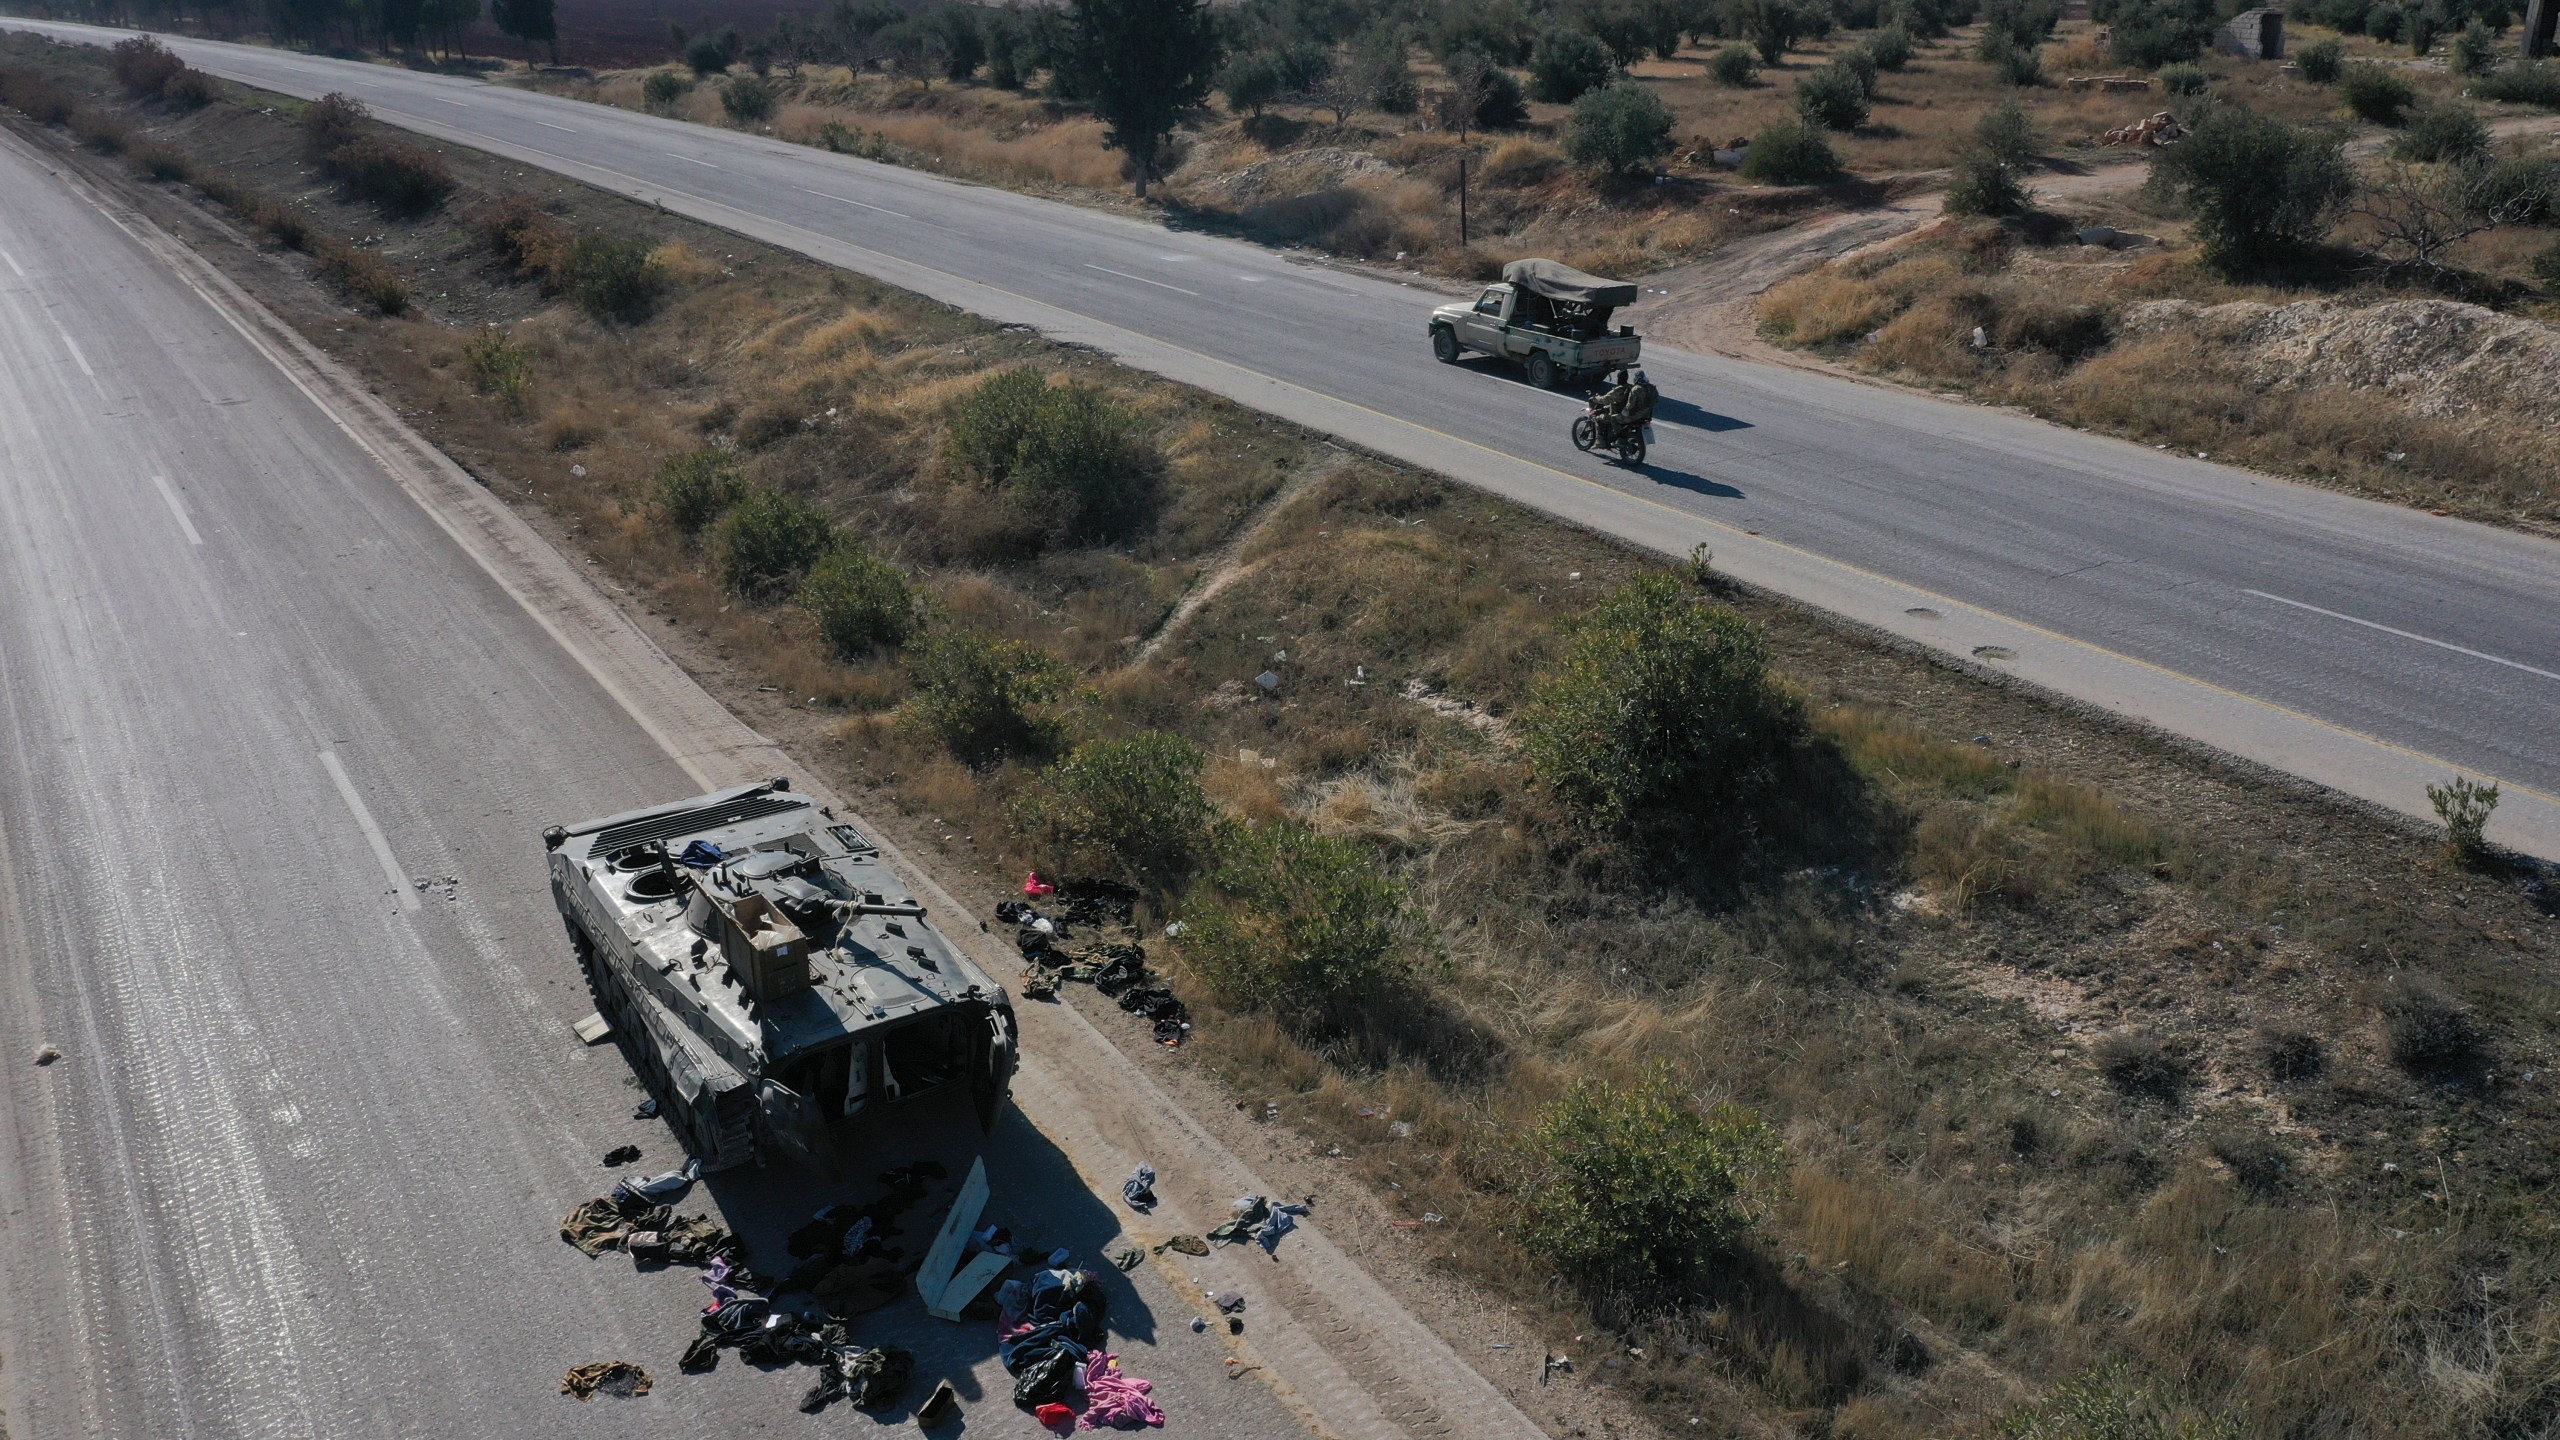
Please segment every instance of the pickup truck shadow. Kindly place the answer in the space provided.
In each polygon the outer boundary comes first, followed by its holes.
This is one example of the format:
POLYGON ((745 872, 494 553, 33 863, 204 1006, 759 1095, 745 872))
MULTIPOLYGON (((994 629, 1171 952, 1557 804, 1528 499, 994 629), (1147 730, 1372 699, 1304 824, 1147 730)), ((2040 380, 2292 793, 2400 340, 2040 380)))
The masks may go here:
POLYGON ((1708 410, 1683 400, 1676 399, 1666 395, 1656 399, 1654 415, 1658 423, 1679 425, 1688 428, 1715 433, 1753 428, 1750 422, 1708 410))

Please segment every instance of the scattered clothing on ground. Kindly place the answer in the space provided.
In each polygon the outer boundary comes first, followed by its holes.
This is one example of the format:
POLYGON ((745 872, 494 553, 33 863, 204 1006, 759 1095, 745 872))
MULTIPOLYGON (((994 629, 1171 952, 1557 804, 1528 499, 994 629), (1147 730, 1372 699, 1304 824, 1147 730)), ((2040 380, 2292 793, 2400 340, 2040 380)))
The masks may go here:
POLYGON ((619 1203, 629 1205, 637 1203, 670 1204, 683 1198, 700 1175, 701 1167, 699 1159, 690 1159, 682 1169, 643 1179, 626 1179, 617 1183, 613 1198, 619 1203))
POLYGON ((1028 1281, 1018 1322, 1006 1325, 999 1336, 999 1357, 1006 1371, 1015 1377, 1015 1403, 1024 1410, 1062 1399, 1074 1391, 1087 1357, 1101 1342, 1105 1335, 1106 1295, 1087 1272, 1054 1268, 1039 1272, 1028 1281))
POLYGON ((610 1168, 634 1162, 640 1159, 642 1153, 637 1146, 625 1144, 608 1151, 603 1157, 602 1163, 610 1168))
POLYGON ((1169 1249, 1191 1256, 1206 1256, 1210 1251, 1210 1245, 1201 1237, 1185 1234, 1173 1236, 1151 1248, 1158 1255, 1169 1249))
POLYGON ((1153 1188, 1158 1178, 1155 1169, 1149 1164, 1142 1163, 1137 1166, 1129 1179, 1123 1183, 1124 1201, 1133 1208, 1143 1211, 1152 1209, 1158 1202, 1153 1188))
POLYGON ((1163 1410, 1151 1397, 1152 1381, 1129 1376, 1120 1370, 1117 1356, 1096 1349, 1089 1358, 1084 1377, 1087 1407, 1079 1422, 1082 1429, 1160 1427, 1166 1422, 1163 1410))
POLYGON ((636 1120, 645 1120, 655 1118, 659 1112, 659 1103, 655 1097, 643 1099, 634 1111, 631 1117, 636 1120))
POLYGON ((1233 1314, 1244 1310, 1247 1305, 1246 1297, 1239 1292, 1233 1291, 1213 1292, 1209 1297, 1222 1313, 1233 1314))
POLYGON ((625 1362, 594 1362, 565 1372, 560 1393, 573 1395, 583 1403, 599 1392, 626 1398, 648 1394, 652 1386, 652 1379, 643 1367, 625 1362))
POLYGON ((1063 1426, 1071 1426, 1076 1417, 1074 1410, 1062 1403, 1050 1402, 1038 1405, 1034 1411, 1035 1421, 1045 1427, 1055 1428, 1063 1426))
POLYGON ((1214 1244, 1240 1244, 1252 1239, 1255 1231, 1268 1219, 1271 1212, 1268 1200, 1258 1194, 1239 1198, 1232 1206, 1235 1218, 1208 1231, 1207 1239, 1214 1244))
POLYGON ((624 1204, 612 1199, 598 1198, 582 1203, 565 1217, 560 1228, 561 1238, 591 1257, 623 1247, 631 1233, 660 1230, 673 1219, 668 1205, 624 1204))
POLYGON ((1135 1244, 1123 1246, 1108 1253, 1107 1257, 1116 1268, 1124 1272, 1132 1271, 1145 1261, 1146 1252, 1135 1244))
POLYGON ((1282 1203, 1270 1207, 1270 1212, 1255 1237, 1268 1253, 1276 1257, 1276 1249, 1282 1238, 1296 1227, 1297 1218, 1310 1213, 1310 1206, 1298 1203, 1282 1203))

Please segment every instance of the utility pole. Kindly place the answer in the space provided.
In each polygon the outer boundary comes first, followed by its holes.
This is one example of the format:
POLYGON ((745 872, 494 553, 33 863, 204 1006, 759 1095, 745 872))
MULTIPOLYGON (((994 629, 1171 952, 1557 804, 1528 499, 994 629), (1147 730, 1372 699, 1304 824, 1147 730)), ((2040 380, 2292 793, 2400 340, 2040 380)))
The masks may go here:
POLYGON ((1458 192, 1460 237, 1462 249, 1468 247, 1467 176, 1467 158, 1462 152, 1458 164, 1458 192))

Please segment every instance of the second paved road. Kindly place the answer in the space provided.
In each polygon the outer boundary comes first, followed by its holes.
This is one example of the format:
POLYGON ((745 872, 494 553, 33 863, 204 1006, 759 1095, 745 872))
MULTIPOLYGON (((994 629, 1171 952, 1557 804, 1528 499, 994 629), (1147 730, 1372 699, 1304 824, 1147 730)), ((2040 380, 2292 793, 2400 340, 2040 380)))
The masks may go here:
MULTIPOLYGON (((249 47, 177 40, 180 53, 217 74, 299 95, 345 90, 387 120, 645 196, 1006 319, 1025 319, 1466 479, 1496 482, 1560 514, 1672 549, 1704 536, 1722 550, 1775 542, 1945 597, 1943 627, 1922 603, 1865 617, 1965 654, 1967 607, 2039 628, 2057 649, 2088 646, 2522 786, 2560 795, 2560 735, 2549 722, 2560 686, 2560 545, 2319 491, 1983 409, 1814 375, 1657 349, 1649 365, 1670 401, 1651 468, 1630 473, 1572 453, 1564 439, 1577 402, 1530 390, 1482 361, 1446 368, 1430 361, 1421 323, 1435 291, 1289 260, 1264 249, 781 143, 459 79, 249 47)), ((2020 673, 2069 688, 2047 655, 2025 655, 2020 673)), ((2225 734, 2203 736, 2283 766, 2293 761, 2225 734)), ((5 21, 96 40, 119 32, 5 21)))

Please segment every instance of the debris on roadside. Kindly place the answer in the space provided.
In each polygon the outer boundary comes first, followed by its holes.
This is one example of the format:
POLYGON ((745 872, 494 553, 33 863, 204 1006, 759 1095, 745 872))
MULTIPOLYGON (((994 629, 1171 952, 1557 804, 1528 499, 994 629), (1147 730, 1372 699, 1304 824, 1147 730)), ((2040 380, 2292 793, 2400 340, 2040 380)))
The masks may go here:
POLYGON ((1131 1243, 1107 1252, 1106 1258, 1121 1272, 1131 1272, 1144 1262, 1147 1251, 1131 1243))
POLYGON ((602 1158, 602 1163, 608 1167, 616 1167, 638 1161, 642 1154, 638 1146, 626 1144, 608 1151, 602 1158))
POLYGON ((1208 1243, 1200 1237, 1181 1233, 1153 1246, 1153 1252, 1160 1255, 1168 1249, 1196 1257, 1209 1255, 1210 1251, 1208 1243))
POLYGON ((635 1120, 645 1120, 655 1118, 659 1112, 659 1103, 655 1097, 645 1098, 634 1110, 631 1117, 635 1120))
MULTIPOLYGON (((1052 896, 1055 907, 1046 911, 1025 900, 1001 900, 993 907, 996 923, 1015 926, 1015 943, 1030 971, 1021 991, 1026 999, 1055 1000, 1064 983, 1089 983, 1103 996, 1116 998, 1121 1009, 1151 1023, 1150 1038, 1166 1048, 1179 1048, 1190 1036, 1187 1006, 1152 975, 1133 920, 1137 890, 1112 881, 1060 880, 1043 891, 1033 892, 1027 879, 1025 894, 1052 896)), ((1176 925, 1167 927, 1168 936, 1181 933, 1176 925)))
POLYGON ((2162 111, 2138 122, 2108 130, 2099 137, 2100 145, 2137 145, 2150 148, 2164 147, 2181 141, 2188 133, 2172 112, 2162 111))
POLYGON ((45 1044, 39 1047, 35 1053, 34 1062, 38 1067, 50 1066, 62 1058, 62 1052, 57 1045, 45 1044))
POLYGON ((1062 1269, 1039 1271, 1020 1292, 1021 1311, 1004 1310, 999 1319, 999 1358, 1007 1372, 1015 1377, 1014 1402, 1026 1411, 1073 1396, 1086 1365, 1105 1337, 1107 1296, 1087 1271, 1062 1269))
POLYGON ((1143 1212, 1152 1209, 1158 1202, 1153 1188, 1157 1179, 1157 1173, 1151 1164, 1140 1163, 1123 1186, 1124 1201, 1132 1208, 1143 1212))
POLYGON ((652 1387, 652 1380, 645 1368, 626 1362, 594 1362, 576 1367, 565 1373, 560 1387, 561 1393, 573 1395, 583 1403, 600 1393, 626 1398, 646 1395, 652 1387))
POLYGON ((958 1415, 959 1407, 957 1391, 949 1380, 941 1381, 929 1397, 914 1413, 913 1417, 919 1427, 930 1429, 958 1415))
POLYGON ((573 1032, 582 1043, 593 1046, 612 1036, 613 1030, 611 1022, 599 1012, 591 1012, 572 1025, 573 1032))
POLYGON ((682 1169, 643 1179, 626 1179, 617 1183, 613 1195, 616 1202, 623 1204, 671 1204, 684 1198, 701 1173, 700 1159, 690 1159, 682 1169))

